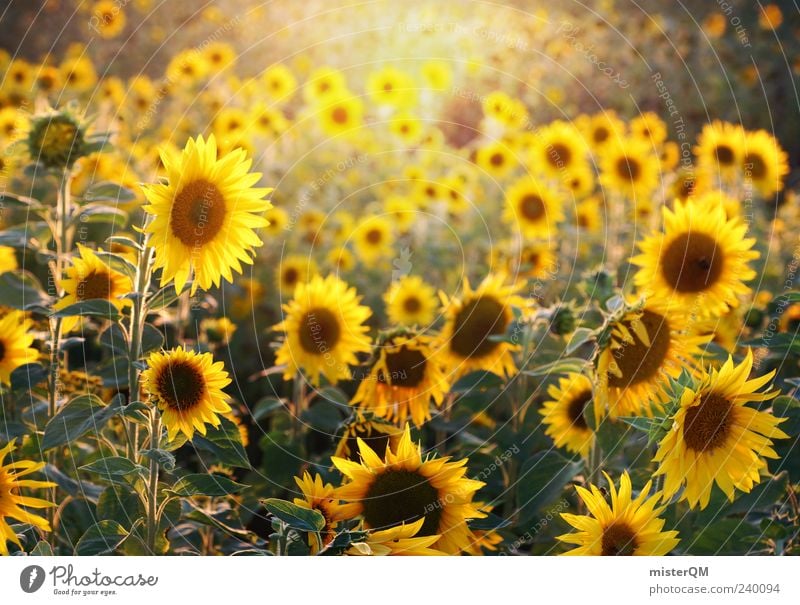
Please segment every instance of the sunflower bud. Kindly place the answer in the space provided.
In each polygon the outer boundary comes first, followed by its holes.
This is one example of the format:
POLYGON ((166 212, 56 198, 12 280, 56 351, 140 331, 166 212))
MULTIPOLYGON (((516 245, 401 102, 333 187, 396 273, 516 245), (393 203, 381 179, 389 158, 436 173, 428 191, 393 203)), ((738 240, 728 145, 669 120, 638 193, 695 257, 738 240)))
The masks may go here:
POLYGON ((552 314, 549 328, 551 332, 556 335, 564 335, 572 333, 574 331, 576 324, 576 319, 572 310, 572 309, 566 306, 558 306, 552 314))
POLYGON ((32 119, 27 144, 30 157, 42 164, 47 168, 62 169, 70 168, 79 159, 87 153, 84 127, 76 118, 65 112, 59 112, 46 115, 37 116, 32 119))

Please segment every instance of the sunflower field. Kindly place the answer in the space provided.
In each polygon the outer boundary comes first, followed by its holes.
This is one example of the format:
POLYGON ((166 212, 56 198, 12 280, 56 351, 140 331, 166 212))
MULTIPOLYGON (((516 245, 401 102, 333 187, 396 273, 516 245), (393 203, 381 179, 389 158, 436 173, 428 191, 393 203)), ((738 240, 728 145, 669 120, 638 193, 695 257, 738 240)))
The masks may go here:
POLYGON ((683 3, 619 0, 572 2, 341 1, 10 0, 0 14, 0 555, 800 555, 800 237, 800 15, 794 2, 683 3))

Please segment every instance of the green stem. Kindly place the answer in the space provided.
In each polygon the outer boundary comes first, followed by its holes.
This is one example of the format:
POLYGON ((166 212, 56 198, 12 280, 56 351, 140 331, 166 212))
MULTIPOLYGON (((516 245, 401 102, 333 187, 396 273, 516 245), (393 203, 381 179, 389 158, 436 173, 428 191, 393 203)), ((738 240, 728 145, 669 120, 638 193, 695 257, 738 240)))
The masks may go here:
POLYGON ((588 461, 587 474, 587 485, 598 485, 599 481, 603 457, 601 448, 596 437, 594 438, 592 445, 588 461))
MULTIPOLYGON (((159 470, 158 462, 156 457, 152 455, 150 462, 148 491, 147 532, 147 546, 150 553, 155 554, 155 549, 158 526, 158 503, 157 499, 159 470)), ((151 411, 150 438, 150 445, 151 449, 156 449, 160 448, 161 427, 160 414, 157 408, 153 407, 151 411)))

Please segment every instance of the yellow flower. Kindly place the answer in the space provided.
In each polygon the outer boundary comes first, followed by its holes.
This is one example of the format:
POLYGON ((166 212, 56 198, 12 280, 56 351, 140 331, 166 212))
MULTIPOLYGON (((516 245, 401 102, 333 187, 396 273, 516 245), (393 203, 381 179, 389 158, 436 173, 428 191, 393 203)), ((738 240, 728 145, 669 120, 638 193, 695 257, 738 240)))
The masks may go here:
POLYGON ((576 127, 566 122, 560 121, 555 121, 538 131, 533 143, 529 163, 532 169, 548 177, 560 179, 565 172, 571 172, 584 166, 586 162, 586 150, 585 141, 576 127))
POLYGON ((530 238, 546 238, 557 230, 557 224, 564 219, 561 201, 557 195, 541 185, 531 177, 523 177, 511 184, 506 193, 506 202, 503 217, 506 222, 518 228, 523 237, 530 238))
POLYGON ((231 379, 225 370, 223 362, 214 362, 211 353, 198 353, 179 347, 166 352, 153 352, 147 360, 148 367, 141 375, 143 389, 162 412, 162 419, 167 429, 169 441, 173 441, 179 432, 183 433, 190 441, 196 431, 205 436, 207 423, 215 427, 220 425, 219 416, 230 413, 231 409, 223 389, 231 383, 231 379))
POLYGON ((740 126, 717 120, 704 126, 699 136, 694 150, 699 169, 717 176, 725 181, 730 182, 740 168, 742 159, 744 140, 744 131, 740 126))
POLYGON ((381 531, 423 520, 422 527, 414 534, 418 537, 441 536, 430 546, 449 554, 457 554, 470 546, 473 537, 467 523, 468 519, 485 517, 473 503, 473 496, 485 483, 467 478, 467 458, 454 462, 448 457, 429 456, 423 459, 421 447, 412 443, 410 429, 406 426, 405 431, 396 449, 388 449, 384 458, 379 457, 367 444, 359 439, 360 463, 333 457, 332 462, 349 481, 337 489, 337 495, 343 502, 342 517, 348 519, 363 516, 365 529, 381 531))
POLYGON ((745 132, 744 139, 742 161, 742 169, 745 187, 754 188, 767 199, 783 189, 785 176, 789 173, 787 155, 775 138, 763 129, 755 132, 745 132))
POLYGON ((18 265, 15 248, 8 246, 0 246, 0 274, 11 271, 18 269, 18 265))
POLYGON ((429 60, 424 63, 421 68, 422 75, 429 88, 435 91, 442 91, 448 89, 452 80, 452 71, 447 63, 443 61, 429 60))
POLYGON ((262 176, 258 173, 248 173, 251 163, 242 150, 236 150, 218 159, 215 139, 212 134, 206 142, 202 136, 188 141, 179 159, 161 156, 168 174, 168 184, 155 184, 144 186, 145 195, 149 203, 143 208, 154 217, 144 230, 152 235, 151 243, 155 249, 155 267, 162 269, 161 286, 174 280, 176 291, 181 291, 193 272, 195 277, 191 291, 219 286, 221 278, 232 281, 232 270, 242 273, 242 263, 252 264, 253 249, 263 243, 253 230, 268 225, 263 213, 272 206, 269 201, 261 199, 272 190, 252 187, 262 176))
POLYGON ((313 533, 309 533, 309 545, 312 555, 316 554, 331 542, 335 536, 338 521, 341 517, 339 500, 336 495, 334 486, 329 483, 323 483, 322 477, 317 473, 313 478, 306 470, 302 478, 294 477, 295 482, 302 492, 302 497, 294 498, 294 504, 303 508, 318 511, 325 518, 325 525, 320 531, 321 542, 313 533))
POLYGON ((33 323, 22 311, 11 310, 5 313, 0 320, 0 383, 10 385, 10 378, 12 371, 21 366, 35 362, 38 357, 38 351, 31 347, 35 337, 30 333, 33 323))
POLYGON ((486 144, 478 149, 476 155, 476 164, 485 171, 490 177, 500 179, 508 175, 514 168, 518 164, 518 160, 511 149, 504 142, 498 141, 486 144))
POLYGON ((633 280, 638 287, 651 293, 654 297, 689 311, 698 317, 718 316, 738 305, 737 296, 750 291, 744 282, 754 278, 757 274, 748 266, 748 261, 758 258, 760 254, 752 248, 756 240, 746 237, 747 225, 738 218, 727 219, 722 206, 700 206, 690 198, 685 204, 676 201, 674 210, 663 207, 664 233, 647 237, 638 244, 641 253, 630 260, 639 268, 633 280))
POLYGON ((186 86, 192 86, 198 83, 208 72, 208 66, 202 53, 197 49, 188 49, 176 54, 170 61, 167 66, 166 73, 167 80, 171 85, 186 86))
POLYGON ((652 147, 658 148, 666 140, 667 132, 667 126, 655 112, 646 112, 641 114, 632 120, 629 125, 631 135, 640 139, 652 147))
POLYGON ((126 16, 122 7, 125 6, 111 0, 101 0, 94 5, 92 17, 89 24, 104 38, 109 39, 118 36, 124 28, 126 23, 126 16))
POLYGON ((375 103, 392 107, 396 109, 407 109, 415 105, 417 100, 417 88, 412 78, 406 73, 391 66, 387 66, 381 70, 370 74, 367 79, 366 91, 375 103))
POLYGON ((308 80, 304 86, 303 91, 305 97, 307 101, 316 103, 324 100, 330 96, 338 96, 347 92, 347 85, 343 74, 339 71, 329 67, 323 66, 311 73, 308 80))
POLYGON ((288 255, 282 259, 278 270, 277 283, 280 292, 282 296, 290 296, 294 293, 295 289, 298 284, 307 282, 311 277, 317 273, 317 267, 313 260, 309 257, 302 255, 288 255))
POLYGON ((656 506, 662 492, 657 492, 648 498, 652 484, 649 480, 637 498, 633 499, 631 482, 628 472, 621 475, 619 492, 608 475, 604 473, 611 493, 611 507, 598 487, 590 484, 590 490, 577 486, 576 490, 592 516, 561 513, 562 518, 579 531, 556 537, 562 542, 579 546, 563 554, 574 556, 586 555, 603 556, 664 556, 679 544, 678 531, 663 531, 665 521, 659 517, 666 508, 656 506))
POLYGON ((362 440, 378 455, 383 458, 388 447, 396 448, 403 431, 394 425, 380 419, 368 418, 360 412, 356 411, 354 419, 347 424, 339 441, 334 455, 338 457, 356 461, 360 460, 358 440, 362 440))
POLYGON ((203 55, 210 72, 215 73, 219 73, 233 66, 236 61, 236 52, 229 44, 220 41, 216 41, 205 46, 203 50, 203 55))
POLYGON ((351 404, 382 418, 390 420, 403 425, 409 416, 417 427, 431 418, 430 401, 439 408, 450 385, 433 355, 432 338, 422 335, 407 335, 397 334, 380 343, 377 359, 361 382, 351 404))
POLYGON ((288 101, 297 89, 297 82, 290 68, 282 64, 275 64, 265 70, 261 77, 261 81, 264 86, 264 91, 269 98, 279 102, 288 101))
POLYGON ((659 181, 659 159, 653 152, 652 145, 639 139, 629 138, 623 142, 611 145, 606 149, 600 160, 600 166, 601 170, 600 181, 602 185, 631 199, 636 200, 641 197, 646 201, 657 186, 659 181))
POLYGON ((748 380, 753 366, 752 352, 749 348, 745 359, 737 366, 730 357, 719 370, 713 369, 684 389, 679 401, 679 408, 673 417, 673 425, 661 442, 654 460, 661 463, 655 475, 664 475, 664 499, 668 500, 684 485, 683 497, 693 509, 699 504, 701 509, 707 507, 714 482, 732 502, 735 489, 748 493, 761 481, 761 475, 767 468, 766 458, 779 458, 772 448, 772 439, 789 437, 776 426, 785 420, 777 418, 767 411, 762 411, 746 406, 747 402, 763 402, 774 398, 780 391, 758 392, 775 376, 775 370, 764 376, 748 380))
POLYGON ((585 137, 592 149, 597 152, 601 152, 608 147, 620 143, 627 132, 625 124, 617 115, 613 110, 601 112, 590 117, 583 129, 586 132, 585 137))
POLYGON ((597 370, 600 384, 595 407, 598 421, 603 410, 607 408, 611 418, 636 415, 652 416, 654 411, 659 412, 667 399, 666 387, 668 377, 677 377, 683 368, 695 369, 697 360, 703 353, 701 347, 709 338, 694 333, 695 325, 684 309, 650 300, 640 308, 628 311, 611 324, 608 341, 598 357, 597 370))
POLYGON ((594 440, 594 433, 586 422, 585 415, 586 408, 591 402, 593 398, 593 386, 591 380, 582 374, 571 373, 565 377, 560 378, 558 386, 551 384, 547 391, 551 399, 544 403, 540 413, 543 417, 543 422, 546 426, 545 433, 553 439, 557 447, 562 447, 573 453, 578 453, 587 458, 594 440))
POLYGON ((783 14, 780 7, 776 4, 768 4, 766 5, 760 6, 759 19, 759 25, 762 29, 769 30, 777 29, 783 22, 783 14))
POLYGON ((387 313, 389 320, 392 324, 404 326, 412 326, 416 325, 425 327, 433 323, 439 304, 433 287, 417 276, 406 276, 394 282, 384 296, 384 301, 387 307, 387 313))
POLYGON ((349 367, 358 363, 357 353, 370 351, 370 339, 367 333, 369 328, 364 324, 371 314, 370 309, 360 304, 360 299, 355 290, 333 275, 323 278, 317 275, 310 282, 298 284, 292 300, 283 307, 285 319, 273 328, 285 333, 287 337, 277 352, 276 361, 277 365, 286 364, 284 379, 293 378, 301 368, 310 374, 311 384, 320 385, 320 373, 333 383, 341 379, 349 379, 351 375, 349 367))
POLYGON ((373 265, 379 260, 391 254, 394 241, 394 236, 391 222, 383 216, 370 216, 362 221, 355 229, 352 235, 356 252, 361 260, 369 266, 373 265))
POLYGON ((484 370, 503 376, 513 376, 517 371, 511 352, 518 349, 518 345, 497 339, 505 334, 513 319, 512 307, 523 309, 528 305, 517 293, 525 284, 504 286, 506 276, 502 273, 488 275, 474 291, 465 279, 463 297, 447 299, 444 293, 439 293, 445 308, 446 323, 438 340, 437 352, 450 372, 452 381, 472 371, 484 370))
POLYGON ((317 111, 321 126, 324 133, 330 136, 351 133, 356 130, 362 125, 363 113, 363 104, 359 98, 345 93, 337 95, 329 95, 323 98, 317 111))
MULTIPOLYGON (((59 310, 81 301, 96 299, 102 299, 111 302, 120 312, 131 305, 131 300, 120 298, 133 290, 133 285, 130 277, 111 268, 105 263, 89 248, 78 244, 79 256, 73 257, 71 264, 66 270, 66 275, 61 284, 65 292, 65 296, 54 305, 54 309, 59 310)), ((62 322, 62 330, 67 333, 73 329, 78 323, 78 318, 69 317, 62 322)))
POLYGON ((67 88, 77 92, 84 92, 94 87, 97 81, 97 74, 91 60, 86 56, 78 56, 66 59, 60 66, 61 78, 67 88))
POLYGON ((26 460, 13 460, 9 464, 4 464, 6 456, 13 454, 15 447, 15 440, 11 440, 6 446, 0 449, 0 555, 9 555, 7 542, 12 542, 22 549, 22 545, 14 530, 9 525, 6 519, 13 519, 21 523, 28 524, 42 531, 49 532, 51 528, 47 520, 41 516, 28 512, 25 508, 40 509, 54 507, 55 504, 46 500, 20 495, 20 488, 41 489, 55 487, 56 483, 30 479, 21 479, 25 476, 43 469, 46 463, 26 460))

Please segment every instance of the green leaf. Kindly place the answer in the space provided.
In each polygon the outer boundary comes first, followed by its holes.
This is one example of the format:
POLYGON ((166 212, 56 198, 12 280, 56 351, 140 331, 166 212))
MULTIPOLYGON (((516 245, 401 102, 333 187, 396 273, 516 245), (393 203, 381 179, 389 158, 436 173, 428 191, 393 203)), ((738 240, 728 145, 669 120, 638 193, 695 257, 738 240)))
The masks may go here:
POLYGON ((164 343, 164 335, 159 329, 149 323, 145 323, 143 329, 141 346, 143 355, 158 349, 161 349, 164 343))
POLYGON ((161 449, 145 449, 140 452, 141 454, 149 459, 154 460, 158 463, 160 467, 170 472, 174 470, 176 466, 176 459, 174 455, 168 451, 161 449))
POLYGON ((688 554, 699 555, 743 555, 758 548, 761 537, 761 533, 759 529, 742 519, 723 519, 694 529, 693 533, 689 535, 682 534, 682 540, 681 545, 688 554))
POLYGON ((42 444, 43 450, 47 450, 73 442, 92 430, 99 433, 111 417, 120 412, 121 408, 117 405, 106 405, 95 395, 82 395, 72 400, 61 408, 57 413, 47 424, 42 444))
POLYGON ((107 266, 111 269, 126 276, 134 282, 136 278, 137 269, 135 265, 125 258, 116 253, 95 251, 94 254, 107 266))
POLYGON ((112 351, 125 355, 127 355, 128 347, 126 336, 122 329, 117 323, 112 324, 99 335, 98 340, 99 344, 108 348, 112 351))
POLYGON ((316 510, 304 508, 287 501, 273 498, 261 501, 267 511, 291 527, 298 530, 309 532, 317 532, 323 529, 325 525, 325 519, 321 513, 316 510))
POLYGON ((18 367, 13 370, 10 377, 11 388, 13 391, 24 390, 30 390, 45 381, 47 377, 47 371, 45 367, 38 363, 30 363, 18 367))
POLYGON ((565 348, 565 353, 570 354, 589 341, 594 334, 592 329, 580 327, 573 332, 569 342, 565 348))
POLYGON ((147 477, 147 469, 140 465, 136 464, 127 458, 116 456, 100 458, 89 464, 82 466, 81 470, 97 474, 109 481, 118 482, 123 479, 133 480, 137 474, 142 477, 147 477))
POLYGON ((28 208, 33 209, 41 207, 41 202, 33 198, 6 192, 0 194, 0 207, 4 206, 8 206, 22 208, 28 208))
POLYGON ((113 553, 125 540, 128 536, 128 532, 117 522, 108 520, 104 520, 96 523, 85 532, 76 545, 75 554, 79 556, 90 556, 105 555, 113 553))
POLYGON ((265 397, 257 402, 252 413, 253 420, 257 422, 265 419, 271 416, 275 412, 285 408, 284 400, 273 397, 265 397))
POLYGON ((541 452, 525 461, 520 470, 518 481, 518 493, 520 512, 520 524, 524 525, 530 521, 548 505, 554 502, 562 493, 564 488, 582 469, 582 464, 578 461, 568 459, 554 451, 541 452))
POLYGON ((180 497, 188 497, 201 495, 206 496, 225 496, 236 493, 248 486, 233 481, 230 479, 221 475, 205 474, 190 474, 184 476, 177 481, 169 491, 180 497))
POLYGON ((43 541, 40 541, 31 549, 30 554, 32 556, 43 556, 50 557, 54 555, 51 545, 47 542, 43 541))
POLYGON ((131 248, 138 251, 142 251, 143 247, 136 241, 129 237, 116 235, 106 238, 105 242, 108 244, 115 244, 131 248))
POLYGON ((522 373, 533 376, 546 376, 556 374, 581 373, 585 369, 588 364, 587 360, 579 358, 569 357, 565 357, 554 361, 531 369, 525 370, 522 373))
POLYGON ((52 316, 59 318, 78 316, 90 316, 104 318, 114 321, 118 321, 121 317, 118 310, 111 301, 104 299, 90 299, 77 302, 53 313, 52 316))
POLYGON ((192 443, 198 448, 213 454, 215 462, 230 466, 249 469, 250 464, 241 439, 241 435, 236 424, 224 417, 219 417, 220 425, 216 427, 207 427, 206 436, 196 434, 192 443))
POLYGON ((510 521, 493 514, 493 513, 484 511, 487 517, 471 519, 467 522, 471 530, 492 531, 510 526, 510 521))
MULTIPOLYGON (((150 297, 147 302, 147 305, 150 310, 155 311, 159 310, 168 306, 179 299, 179 293, 176 292, 174 284, 171 283, 163 287, 150 297)), ((187 289, 188 285, 184 287, 184 291, 187 289)))
POLYGON ((4 272, 0 277, 0 306, 5 306, 25 310, 43 309, 49 306, 51 302, 51 297, 47 295, 38 279, 27 271, 4 272))
POLYGON ((42 470, 47 480, 55 482, 65 493, 77 499, 83 499, 96 504, 104 488, 91 482, 81 480, 75 480, 65 474, 53 465, 49 464, 42 470))
POLYGON ((140 519, 144 517, 145 511, 138 494, 130 487, 126 485, 119 484, 109 486, 100 496, 96 507, 98 520, 105 520, 114 521, 126 528, 130 528, 140 519))
POLYGON ((134 200, 136 197, 133 191, 116 183, 104 181, 91 185, 82 196, 83 201, 87 202, 114 201, 126 202, 134 200))
POLYGON ((72 219, 73 224, 93 224, 98 223, 111 224, 117 227, 125 227, 128 220, 127 214, 123 211, 112 206, 96 205, 81 207, 79 214, 78 212, 72 219))

